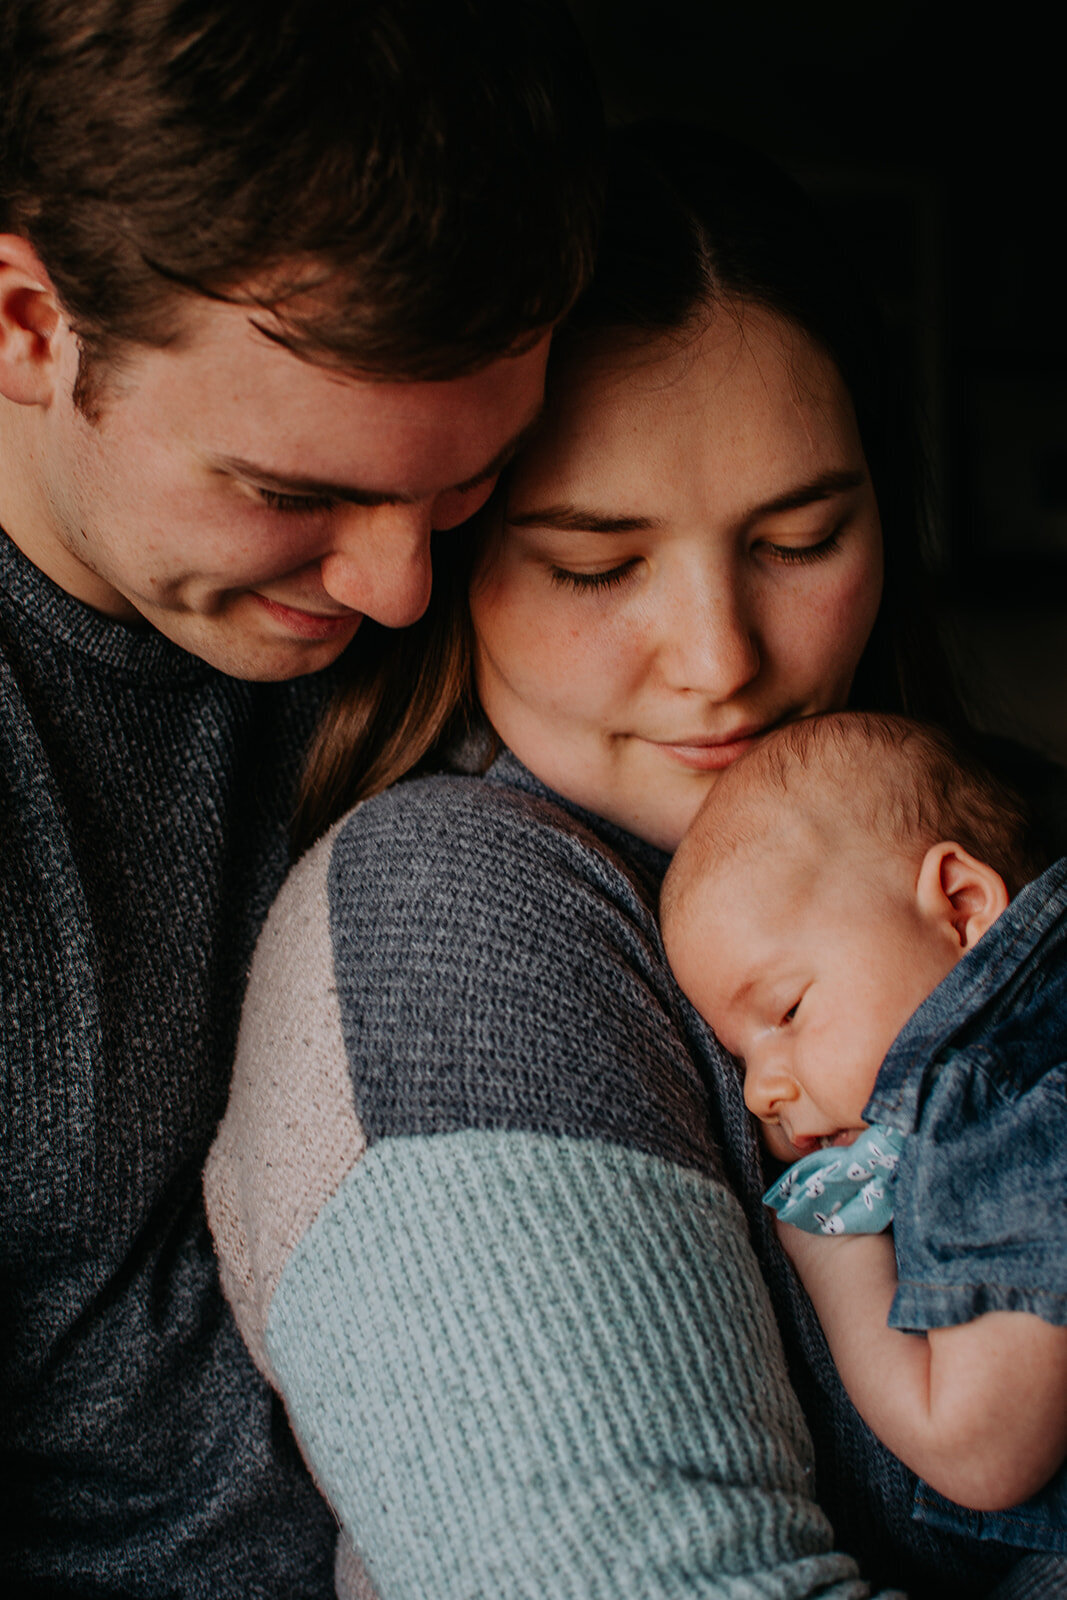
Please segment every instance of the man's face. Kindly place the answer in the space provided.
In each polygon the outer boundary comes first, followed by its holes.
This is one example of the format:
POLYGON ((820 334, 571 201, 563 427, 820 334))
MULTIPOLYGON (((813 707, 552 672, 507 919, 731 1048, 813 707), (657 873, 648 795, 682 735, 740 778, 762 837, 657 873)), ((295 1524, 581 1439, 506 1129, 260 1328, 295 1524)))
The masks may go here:
POLYGON ((29 464, 4 512, 6 529, 28 556, 63 588, 96 609, 133 623, 143 619, 182 647, 236 677, 275 681, 319 670, 341 654, 365 614, 388 626, 406 626, 421 614, 429 597, 429 533, 463 522, 486 500, 504 460, 536 417, 541 401, 548 337, 522 354, 500 358, 474 375, 436 382, 368 381, 309 364, 259 334, 244 307, 195 302, 181 343, 166 349, 139 349, 105 381, 99 417, 90 422, 72 403, 78 346, 63 325, 57 337, 60 380, 48 405, 23 410, 22 462, 29 464))

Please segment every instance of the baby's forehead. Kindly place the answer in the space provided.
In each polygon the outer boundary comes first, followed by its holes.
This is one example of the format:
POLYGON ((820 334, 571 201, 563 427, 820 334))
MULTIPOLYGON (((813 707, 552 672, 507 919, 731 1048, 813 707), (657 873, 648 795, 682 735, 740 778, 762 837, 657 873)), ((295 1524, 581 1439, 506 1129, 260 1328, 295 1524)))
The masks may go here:
POLYGON ((881 854, 887 847, 873 807, 867 803, 868 780, 860 778, 854 788, 834 783, 734 784, 710 806, 701 820, 702 837, 683 866, 707 918, 714 922, 726 917, 726 909, 740 893, 753 908, 760 907, 769 921, 787 901, 802 900, 838 873, 852 874, 857 858, 869 857, 872 846, 881 854))
POLYGON ((867 838, 877 833, 876 776, 869 770, 844 770, 839 763, 795 763, 783 771, 780 766, 769 772, 754 764, 747 772, 739 767, 712 797, 706 820, 709 842, 725 868, 731 855, 800 856, 820 852, 851 839, 867 838))

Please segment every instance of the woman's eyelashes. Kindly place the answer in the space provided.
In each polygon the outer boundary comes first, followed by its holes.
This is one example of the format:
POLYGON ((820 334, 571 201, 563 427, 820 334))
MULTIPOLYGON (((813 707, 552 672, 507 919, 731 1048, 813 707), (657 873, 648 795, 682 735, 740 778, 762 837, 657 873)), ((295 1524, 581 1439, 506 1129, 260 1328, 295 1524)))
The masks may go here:
POLYGON ((799 545, 787 545, 768 542, 765 547, 775 560, 788 564, 799 564, 814 563, 829 558, 839 549, 845 524, 840 524, 829 534, 823 538, 812 543, 799 545))
MULTIPOLYGON (((775 563, 791 566, 814 564, 831 558, 840 548, 848 521, 844 518, 822 537, 813 539, 806 543, 781 544, 769 539, 757 539, 749 548, 757 558, 768 557, 775 563)), ((634 575, 641 562, 641 557, 634 556, 605 570, 583 571, 573 569, 550 560, 546 565, 552 583, 583 592, 601 592, 616 587, 634 575)))
POLYGON ((583 591, 602 591, 613 587, 623 582, 630 575, 637 565, 636 560, 629 560, 606 571, 584 572, 575 571, 553 564, 549 566, 549 574, 553 583, 583 591))

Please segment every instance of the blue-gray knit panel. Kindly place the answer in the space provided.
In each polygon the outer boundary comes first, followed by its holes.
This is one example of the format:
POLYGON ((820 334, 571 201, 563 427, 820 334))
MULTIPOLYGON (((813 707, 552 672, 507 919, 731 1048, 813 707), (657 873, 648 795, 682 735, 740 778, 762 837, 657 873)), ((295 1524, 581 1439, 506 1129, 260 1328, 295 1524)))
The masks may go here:
POLYGON ((335 842, 329 885, 340 1007, 359 1115, 370 1139, 493 1128, 608 1140, 709 1172, 718 1170, 704 1085, 679 1041, 676 995, 665 974, 654 917, 631 883, 582 827, 545 800, 467 777, 441 777, 407 784, 365 805, 335 842))

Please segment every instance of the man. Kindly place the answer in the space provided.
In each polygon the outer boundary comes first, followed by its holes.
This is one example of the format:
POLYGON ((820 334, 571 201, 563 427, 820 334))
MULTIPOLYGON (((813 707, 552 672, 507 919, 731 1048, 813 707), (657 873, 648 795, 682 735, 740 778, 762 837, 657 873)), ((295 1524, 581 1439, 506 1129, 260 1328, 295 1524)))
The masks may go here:
POLYGON ((471 515, 538 414, 548 335, 587 277, 595 228, 597 110, 580 52, 553 0, 0 0, 0 1071, 0 1313, 1 1585, 7 1594, 245 1597, 329 1594, 334 1530, 221 1300, 200 1198, 200 1167, 224 1106, 243 978, 257 930, 285 869, 293 780, 334 662, 366 616, 390 627, 413 622, 428 600, 430 535, 471 515))

